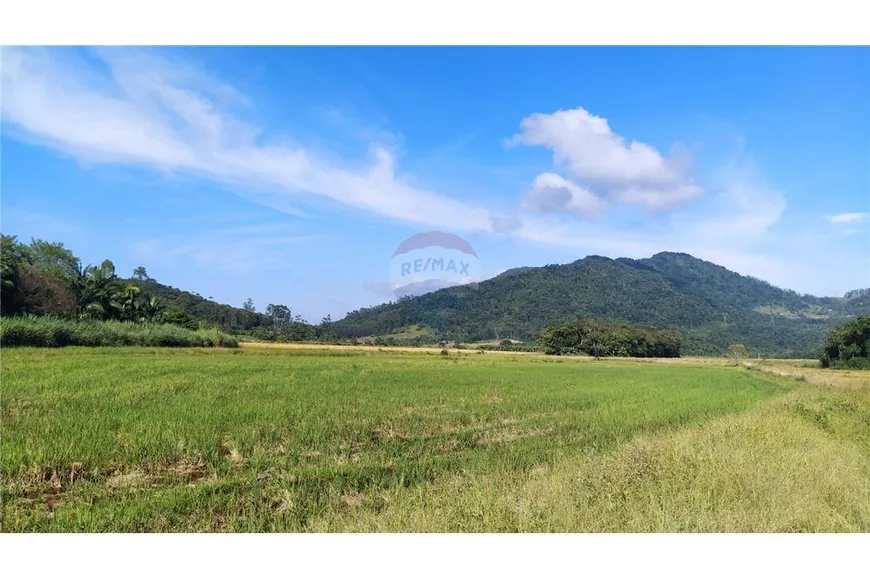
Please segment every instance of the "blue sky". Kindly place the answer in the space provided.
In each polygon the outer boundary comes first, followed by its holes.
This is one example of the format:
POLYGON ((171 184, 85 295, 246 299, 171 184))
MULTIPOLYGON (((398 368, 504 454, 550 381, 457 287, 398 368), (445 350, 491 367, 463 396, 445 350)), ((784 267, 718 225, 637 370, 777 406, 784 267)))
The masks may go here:
POLYGON ((389 259, 399 242, 417 232, 435 230, 457 233, 476 247, 484 277, 515 266, 570 262, 590 254, 641 258, 662 251, 683 251, 800 292, 831 295, 870 285, 870 52, 860 48, 644 48, 640 47, 320 48, 85 48, 81 49, 5 48, 3 54, 1 215, 3 233, 63 241, 88 263, 110 257, 123 274, 142 264, 157 280, 238 306, 250 295, 260 310, 269 302, 284 303, 310 320, 389 300, 389 259))

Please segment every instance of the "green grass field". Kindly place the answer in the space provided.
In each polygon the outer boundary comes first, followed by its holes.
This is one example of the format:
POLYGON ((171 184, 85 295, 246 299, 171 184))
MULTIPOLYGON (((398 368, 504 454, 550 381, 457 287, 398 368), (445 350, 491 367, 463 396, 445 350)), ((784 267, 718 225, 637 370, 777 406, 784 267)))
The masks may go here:
POLYGON ((499 353, 365 350, 245 347, 241 349, 124 348, 4 349, 2 353, 2 531, 870 531, 870 390, 864 386, 869 373, 852 372, 848 384, 833 386, 700 360, 670 362, 573 359, 499 353))

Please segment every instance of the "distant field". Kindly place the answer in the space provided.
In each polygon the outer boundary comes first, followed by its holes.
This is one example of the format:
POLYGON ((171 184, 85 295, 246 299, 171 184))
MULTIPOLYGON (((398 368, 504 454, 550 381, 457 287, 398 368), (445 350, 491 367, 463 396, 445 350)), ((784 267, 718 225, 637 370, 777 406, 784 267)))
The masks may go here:
POLYGON ((768 361, 765 371, 727 366, 724 359, 655 361, 573 359, 526 354, 408 349, 245 345, 242 349, 122 348, 2 349, 2 531, 870 531, 870 372, 841 373, 805 368, 806 361, 768 361))

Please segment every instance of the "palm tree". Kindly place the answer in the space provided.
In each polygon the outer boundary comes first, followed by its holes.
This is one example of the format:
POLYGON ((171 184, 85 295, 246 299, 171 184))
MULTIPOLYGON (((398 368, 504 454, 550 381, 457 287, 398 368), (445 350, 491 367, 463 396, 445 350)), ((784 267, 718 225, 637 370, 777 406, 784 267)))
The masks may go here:
POLYGON ((143 301, 139 305, 139 311, 141 318, 151 322, 158 322, 162 319, 163 307, 162 303, 159 297, 153 296, 143 301))
POLYGON ((122 298, 122 285, 115 274, 115 269, 113 263, 105 259, 99 267, 89 265, 80 272, 75 283, 75 291, 78 302, 79 317, 104 319, 117 317, 123 310, 121 302, 122 298))
POLYGON ((128 285, 120 295, 120 306, 122 319, 135 320, 138 316, 139 305, 137 300, 141 291, 137 286, 132 285, 128 285))

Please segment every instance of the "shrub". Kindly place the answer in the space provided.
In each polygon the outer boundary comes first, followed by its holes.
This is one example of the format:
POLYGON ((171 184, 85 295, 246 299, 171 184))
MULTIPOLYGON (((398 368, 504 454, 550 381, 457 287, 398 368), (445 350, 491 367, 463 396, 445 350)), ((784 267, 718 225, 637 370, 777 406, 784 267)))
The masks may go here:
POLYGON ((196 330, 199 328, 199 324, 198 320, 188 314, 184 311, 178 308, 168 308, 163 314, 163 322, 191 330, 196 330))
POLYGON ((498 344, 496 345, 488 345, 483 347, 485 350, 492 351, 521 352, 541 352, 541 347, 535 344, 516 344, 504 345, 498 344))
POLYGON ((835 360, 830 362, 830 368, 841 369, 870 370, 870 358, 866 357, 855 357, 845 360, 835 360))
POLYGON ((156 346, 179 347, 238 347, 238 341, 233 337, 221 332, 217 329, 193 330, 170 324, 161 324, 88 320, 74 320, 48 316, 43 317, 29 315, 20 317, 0 318, 0 346, 62 347, 67 346, 156 346))

